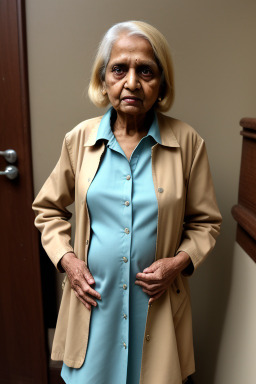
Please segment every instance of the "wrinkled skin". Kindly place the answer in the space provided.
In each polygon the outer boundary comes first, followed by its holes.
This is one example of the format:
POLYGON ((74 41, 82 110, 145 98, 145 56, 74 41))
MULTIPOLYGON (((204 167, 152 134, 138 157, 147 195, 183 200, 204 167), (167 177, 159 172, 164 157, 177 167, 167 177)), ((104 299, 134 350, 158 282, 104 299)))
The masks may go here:
MULTIPOLYGON (((181 252, 173 258, 166 258, 158 260, 153 263, 142 272, 137 274, 135 284, 142 287, 143 291, 150 296, 149 304, 156 300, 165 292, 175 279, 179 273, 189 265, 190 261, 189 255, 185 252, 181 252)), ((61 260, 61 266, 66 272, 72 288, 74 291, 77 298, 84 304, 87 309, 91 310, 91 306, 97 306, 97 300, 101 300, 101 297, 99 293, 91 287, 95 284, 94 278, 84 262, 76 257, 74 253, 66 253, 61 260)))
POLYGON ((101 297, 99 293, 90 286, 95 284, 94 279, 89 270, 84 262, 76 257, 75 254, 70 252, 70 253, 65 254, 62 258, 60 262, 62 267, 65 271, 69 280, 71 287, 74 291, 76 296, 85 306, 89 310, 91 310, 91 306, 97 306, 97 302, 95 299, 101 300, 101 297))
POLYGON ((190 263, 190 259, 189 255, 185 252, 181 252, 174 257, 170 258, 166 258, 158 260, 153 263, 148 267, 144 269, 142 273, 137 273, 135 283, 143 288, 141 289, 150 296, 149 304, 150 304, 161 296, 168 288, 173 282, 180 272, 181 273, 190 263))

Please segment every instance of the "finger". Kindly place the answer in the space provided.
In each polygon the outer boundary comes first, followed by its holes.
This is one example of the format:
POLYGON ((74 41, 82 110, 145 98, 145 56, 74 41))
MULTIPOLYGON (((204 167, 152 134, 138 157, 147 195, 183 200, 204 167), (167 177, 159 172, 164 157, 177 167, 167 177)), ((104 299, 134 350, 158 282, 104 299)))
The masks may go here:
POLYGON ((152 291, 148 290, 144 288, 141 290, 150 296, 154 296, 160 292, 161 291, 163 290, 156 289, 152 291))
POLYGON ((91 310, 91 305, 85 301, 82 297, 81 298, 75 290, 74 292, 76 296, 83 304, 88 310, 91 310))
POLYGON ((145 274, 147 273, 137 273, 136 276, 137 279, 140 280, 147 282, 151 282, 154 283, 158 282, 159 279, 157 279, 155 274, 153 273, 145 274))
POLYGON ((155 271, 158 267, 156 265, 152 265, 148 267, 144 269, 143 268, 143 273, 154 273, 155 271))
POLYGON ((85 267, 84 274, 84 276, 88 284, 94 284, 95 282, 94 278, 93 277, 88 268, 89 267, 85 267))
POLYGON ((152 290, 161 288, 161 286, 159 282, 157 283, 159 284, 153 283, 145 282, 137 280, 136 279, 135 284, 140 286, 151 291, 152 290))
POLYGON ((83 281, 81 285, 81 289, 87 294, 100 300, 101 300, 101 296, 97 291, 90 287, 91 286, 86 283, 88 282, 83 281))
POLYGON ((85 295, 85 301, 90 304, 94 306, 95 307, 99 304, 90 297, 91 296, 85 295))
POLYGON ((96 307, 97 306, 97 302, 95 301, 85 292, 78 286, 76 286, 76 291, 79 296, 79 298, 81 298, 86 302, 96 307))
POLYGON ((78 291, 78 287, 85 293, 97 298, 97 299, 101 300, 101 296, 97 291, 90 287, 90 286, 85 279, 84 276, 80 276, 79 278, 74 279, 71 285, 71 286, 74 290, 78 291))

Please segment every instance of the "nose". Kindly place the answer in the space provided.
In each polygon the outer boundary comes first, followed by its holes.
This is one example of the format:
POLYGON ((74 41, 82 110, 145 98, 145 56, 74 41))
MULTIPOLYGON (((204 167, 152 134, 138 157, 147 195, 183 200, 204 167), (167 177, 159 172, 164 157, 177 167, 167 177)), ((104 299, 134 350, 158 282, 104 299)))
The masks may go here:
POLYGON ((139 79, 135 70, 134 69, 130 69, 127 73, 126 77, 125 88, 130 89, 132 91, 137 90, 135 89, 140 89, 140 84, 139 79))

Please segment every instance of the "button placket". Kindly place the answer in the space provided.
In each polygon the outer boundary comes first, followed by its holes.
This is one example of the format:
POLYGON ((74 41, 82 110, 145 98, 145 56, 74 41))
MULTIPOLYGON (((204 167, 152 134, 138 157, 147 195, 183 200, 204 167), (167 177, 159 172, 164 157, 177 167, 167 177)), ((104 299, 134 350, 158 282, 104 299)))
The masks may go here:
MULTIPOLYGON (((128 346, 129 338, 129 305, 130 283, 130 263, 131 243, 131 239, 132 231, 131 233, 132 219, 132 204, 131 200, 132 196, 132 181, 130 165, 127 160, 125 172, 125 176, 123 180, 123 194, 122 198, 123 210, 123 215, 122 219, 123 225, 123 253, 121 256, 122 265, 121 268, 122 273, 121 278, 121 285, 123 294, 122 317, 122 342, 124 350, 128 351, 129 345, 128 346)), ((128 353, 127 356, 128 359, 128 353)))

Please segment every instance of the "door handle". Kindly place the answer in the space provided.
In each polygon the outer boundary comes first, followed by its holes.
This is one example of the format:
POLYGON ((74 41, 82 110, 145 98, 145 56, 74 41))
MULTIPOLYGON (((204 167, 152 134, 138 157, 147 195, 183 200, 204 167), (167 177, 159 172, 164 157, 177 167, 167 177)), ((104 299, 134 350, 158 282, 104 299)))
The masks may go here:
POLYGON ((5 160, 10 163, 14 163, 17 159, 17 154, 15 150, 11 149, 8 149, 4 151, 0 151, 0 155, 3 156, 4 156, 5 160))
POLYGON ((17 167, 12 165, 8 165, 10 166, 6 166, 5 171, 0 171, 0 175, 4 175, 11 180, 12 180, 18 177, 19 172, 17 167))

